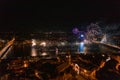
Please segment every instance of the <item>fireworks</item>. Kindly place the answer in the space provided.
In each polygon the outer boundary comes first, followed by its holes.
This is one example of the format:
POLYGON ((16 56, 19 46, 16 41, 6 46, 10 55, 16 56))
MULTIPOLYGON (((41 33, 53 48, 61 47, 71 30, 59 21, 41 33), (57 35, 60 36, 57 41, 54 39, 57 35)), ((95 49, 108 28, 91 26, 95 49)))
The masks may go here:
POLYGON ((79 33, 79 29, 77 28, 75 28, 72 30, 73 34, 78 34, 79 33))
POLYGON ((87 28, 87 32, 86 36, 88 40, 92 40, 96 38, 97 36, 101 35, 102 32, 100 26, 99 28, 98 24, 95 24, 91 23, 87 28))
POLYGON ((87 28, 87 32, 86 35, 84 31, 79 31, 79 29, 78 28, 74 28, 72 31, 74 35, 75 34, 78 39, 82 39, 84 36, 85 34, 85 38, 89 41, 93 40, 97 40, 97 37, 102 35, 102 33, 101 29, 97 23, 95 24, 91 23, 87 28))

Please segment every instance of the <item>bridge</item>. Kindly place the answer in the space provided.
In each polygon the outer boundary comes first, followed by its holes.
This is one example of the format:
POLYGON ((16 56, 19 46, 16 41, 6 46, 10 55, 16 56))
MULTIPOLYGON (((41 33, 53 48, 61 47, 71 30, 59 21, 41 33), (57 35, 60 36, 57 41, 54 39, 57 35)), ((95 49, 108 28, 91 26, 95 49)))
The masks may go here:
POLYGON ((102 45, 103 46, 107 46, 105 47, 116 49, 114 50, 120 51, 120 47, 118 46, 105 43, 102 43, 98 41, 92 41, 93 43, 102 45))
POLYGON ((5 59, 9 53, 10 53, 13 48, 13 43, 14 45, 15 38, 14 38, 8 42, 7 43, 5 46, 5 48, 4 46, 2 50, 0 50, 0 59, 5 59))

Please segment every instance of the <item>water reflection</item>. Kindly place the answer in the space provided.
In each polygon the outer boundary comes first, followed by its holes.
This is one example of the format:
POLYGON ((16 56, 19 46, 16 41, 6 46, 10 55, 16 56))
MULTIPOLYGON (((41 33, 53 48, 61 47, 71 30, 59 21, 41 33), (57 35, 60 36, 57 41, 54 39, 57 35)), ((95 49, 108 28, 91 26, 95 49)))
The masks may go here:
POLYGON ((37 56, 37 52, 35 48, 30 49, 33 50, 31 52, 31 56, 37 56))
POLYGON ((79 46, 79 52, 82 53, 84 52, 84 46, 85 48, 84 43, 85 42, 81 42, 79 46))

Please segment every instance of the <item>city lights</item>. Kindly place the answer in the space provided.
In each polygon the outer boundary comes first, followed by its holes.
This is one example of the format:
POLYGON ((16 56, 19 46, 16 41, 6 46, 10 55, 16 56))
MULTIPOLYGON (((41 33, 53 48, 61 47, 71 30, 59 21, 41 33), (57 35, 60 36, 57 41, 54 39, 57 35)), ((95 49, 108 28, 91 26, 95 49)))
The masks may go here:
POLYGON ((41 44, 40 45, 45 47, 46 46, 46 42, 41 42, 41 44))
POLYGON ((28 66, 28 62, 26 61, 24 61, 24 65, 23 65, 26 69, 28 66))
POLYGON ((32 39, 32 46, 36 46, 36 40, 34 39, 32 39))
MULTIPOLYGON (((4 45, 0 47, 0 48, 4 47, 3 49, 0 56, 3 55, 5 55, 6 56, 5 61, 7 60, 7 56, 3 53, 11 52, 7 54, 13 54, 10 56, 14 55, 13 52, 19 55, 20 55, 20 57, 16 57, 15 55, 15 60, 13 59, 4 63, 3 58, 0 59, 1 64, 0 68, 1 70, 0 71, 1 73, 3 70, 1 69, 5 69, 4 71, 7 71, 7 74, 5 72, 2 76, 0 72, 0 79, 0 80, 4 80, 6 76, 4 75, 10 74, 8 77, 11 77, 11 74, 15 74, 15 76, 13 76, 11 80, 16 80, 16 76, 18 80, 19 79, 18 77, 25 79, 26 79, 26 75, 29 79, 28 80, 31 78, 31 74, 33 79, 37 79, 50 80, 48 79, 58 80, 57 78, 61 78, 59 80, 62 80, 63 76, 64 78, 64 79, 68 80, 69 74, 72 79, 76 78, 82 80, 81 77, 81 75, 88 78, 89 79, 93 80, 97 80, 95 75, 99 75, 101 78, 101 73, 98 72, 103 72, 104 73, 106 69, 108 71, 107 77, 108 76, 109 76, 110 69, 108 68, 114 67, 112 68, 117 69, 113 72, 118 72, 114 74, 117 74, 120 69, 119 70, 120 64, 120 57, 118 57, 120 52, 120 48, 113 45, 107 44, 107 41, 109 41, 107 33, 101 36, 98 37, 97 38, 94 30, 91 31, 92 34, 87 34, 87 32, 83 31, 79 31, 77 30, 75 31, 79 33, 72 34, 74 33, 67 34, 69 33, 64 33, 66 35, 62 35, 64 34, 62 33, 44 33, 44 35, 40 35, 41 33, 36 34, 36 33, 32 35, 33 39, 26 39, 22 41, 21 40, 21 39, 16 41, 11 43, 11 41, 7 44, 7 48, 3 46, 6 45, 0 40, 1 45, 4 45), (12 53, 12 46, 15 45, 15 52, 14 50, 12 53), (7 68, 3 68, 4 64, 5 65, 9 66, 7 68), (114 53, 118 53, 117 55, 115 54, 114 56, 114 53), (31 72, 30 74, 26 74, 29 72, 31 72), (25 77, 24 75, 22 76, 21 74, 25 74, 25 77), (104 68, 105 66, 107 68, 105 69, 104 68), (92 41, 91 39, 92 36, 92 41), (111 65, 114 64, 116 65, 111 65), (97 71, 98 73, 96 74, 97 71), (110 63, 110 67, 109 65, 110 63)), ((104 79, 100 79, 98 80, 102 80, 104 79)), ((115 39, 117 38, 115 37, 114 37, 115 39)))
POLYGON ((45 56, 48 54, 45 52, 44 52, 40 55, 45 56))
POLYGON ((37 56, 37 53, 35 48, 32 48, 31 55, 31 56, 35 57, 33 56, 37 56))
POLYGON ((65 42, 61 42, 61 45, 64 46, 65 44, 65 42))
POLYGON ((57 1, 59 0, 54 1, 50 0, 46 1, 45 0, 40 2, 40 0, 36 1, 36 0, 31 1, 31 0, 25 1, 27 0, 1 0, 0 11, 0 80, 120 80, 120 0, 94 0, 64 1, 57 1))
POLYGON ((109 57, 106 59, 106 63, 107 62, 112 59, 109 57))

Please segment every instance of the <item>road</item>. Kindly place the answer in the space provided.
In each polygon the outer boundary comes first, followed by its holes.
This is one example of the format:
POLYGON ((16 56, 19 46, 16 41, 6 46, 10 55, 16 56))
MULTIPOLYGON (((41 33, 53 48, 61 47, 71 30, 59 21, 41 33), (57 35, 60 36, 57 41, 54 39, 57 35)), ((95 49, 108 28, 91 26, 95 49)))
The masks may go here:
POLYGON ((8 42, 5 46, 5 48, 4 46, 2 50, 0 50, 0 59, 2 59, 6 58, 6 57, 11 50, 12 50, 15 39, 14 37, 13 39, 8 42))

